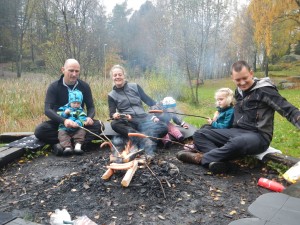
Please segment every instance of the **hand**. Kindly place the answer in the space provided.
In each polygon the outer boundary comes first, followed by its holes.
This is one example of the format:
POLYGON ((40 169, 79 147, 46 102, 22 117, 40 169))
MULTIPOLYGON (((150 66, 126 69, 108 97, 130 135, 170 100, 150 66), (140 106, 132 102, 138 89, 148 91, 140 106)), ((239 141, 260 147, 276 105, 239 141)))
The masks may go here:
POLYGON ((188 124, 184 123, 182 126, 183 128, 188 129, 189 128, 188 124))
POLYGON ((113 117, 114 120, 116 120, 120 119, 120 113, 114 113, 112 117, 113 117))
POLYGON ((213 120, 210 118, 208 118, 207 121, 209 124, 210 126, 212 124, 213 120))
POLYGON ((63 112, 67 115, 70 114, 71 110, 69 109, 67 109, 63 112))
POLYGON ((65 127, 70 128, 77 128, 78 126, 79 125, 75 122, 69 119, 66 119, 64 122, 65 127))
POLYGON ((153 119, 154 120, 152 121, 156 123, 160 121, 159 118, 156 117, 153 119))
POLYGON ((93 119, 89 117, 87 117, 87 119, 84 124, 84 125, 89 126, 89 125, 93 125, 94 123, 93 119))
POLYGON ((126 120, 131 120, 132 118, 133 117, 129 114, 125 114, 127 115, 125 117, 128 119, 126 120))

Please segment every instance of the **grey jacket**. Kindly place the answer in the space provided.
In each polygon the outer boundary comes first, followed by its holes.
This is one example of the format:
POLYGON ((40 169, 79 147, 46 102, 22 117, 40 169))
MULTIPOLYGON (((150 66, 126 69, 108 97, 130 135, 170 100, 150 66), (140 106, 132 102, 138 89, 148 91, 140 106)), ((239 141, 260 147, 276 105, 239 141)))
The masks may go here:
POLYGON ((152 106, 156 104, 156 102, 148 96, 138 84, 134 83, 128 83, 126 82, 124 86, 122 88, 118 88, 114 86, 112 91, 108 94, 109 116, 112 117, 113 114, 117 112, 124 114, 129 114, 134 117, 136 116, 138 117, 147 116, 147 114, 144 109, 143 106, 142 102, 143 102, 149 106, 152 106))
POLYGON ((235 92, 235 97, 237 102, 234 108, 234 118, 233 127, 245 129, 254 131, 259 133, 263 136, 266 141, 271 142, 273 134, 274 120, 274 115, 275 111, 286 118, 300 130, 300 113, 299 109, 294 106, 290 103, 283 97, 279 94, 276 88, 271 82, 269 78, 258 79, 256 77, 254 84, 249 90, 243 92, 237 88, 235 92))

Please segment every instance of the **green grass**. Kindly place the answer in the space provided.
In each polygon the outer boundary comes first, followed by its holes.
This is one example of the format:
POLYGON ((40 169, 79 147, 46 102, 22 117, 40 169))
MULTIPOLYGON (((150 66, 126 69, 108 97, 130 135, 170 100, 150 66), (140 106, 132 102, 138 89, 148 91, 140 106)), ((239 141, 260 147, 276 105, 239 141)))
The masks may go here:
MULTIPOLYGON (((0 86, 0 100, 1 104, 0 111, 0 133, 7 132, 19 132, 34 131, 36 125, 47 119, 43 112, 44 108, 44 101, 46 90, 51 81, 57 78, 34 74, 25 74, 19 79, 1 79, 0 86)), ((149 74, 146 78, 133 80, 129 80, 138 83, 144 88, 145 92, 158 101, 167 96, 174 96, 177 100, 179 110, 184 113, 212 117, 216 110, 215 105, 214 94, 217 89, 223 87, 235 88, 233 83, 230 78, 217 80, 206 80, 199 90, 199 105, 195 105, 191 104, 190 95, 190 90, 181 76, 173 77, 171 83, 169 78, 165 78, 162 76, 149 74)), ((296 157, 300 157, 299 130, 292 125, 287 120, 276 113, 275 118, 274 138, 270 146, 282 150, 284 154, 296 157)), ((96 118, 105 121, 108 119, 108 114, 107 95, 113 85, 111 80, 104 80, 98 77, 92 77, 87 80, 90 85, 94 96, 96 111, 96 118)), ((292 90, 280 90, 280 93, 298 108, 300 107, 299 96, 299 88, 292 90)), ((191 117, 186 117, 183 119, 199 128, 206 123, 206 119, 191 117)))

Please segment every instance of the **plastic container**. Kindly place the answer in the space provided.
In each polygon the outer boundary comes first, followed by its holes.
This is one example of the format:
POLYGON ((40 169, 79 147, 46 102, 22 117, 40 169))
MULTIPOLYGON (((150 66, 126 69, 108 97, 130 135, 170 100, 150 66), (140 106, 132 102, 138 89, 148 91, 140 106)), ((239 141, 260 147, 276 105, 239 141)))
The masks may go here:
POLYGON ((266 188, 275 192, 281 192, 286 188, 283 185, 275 181, 270 180, 265 178, 260 178, 258 181, 258 185, 262 187, 266 188))
POLYGON ((291 183, 295 183, 299 181, 300 181, 300 162, 297 163, 283 174, 283 178, 289 182, 291 183))

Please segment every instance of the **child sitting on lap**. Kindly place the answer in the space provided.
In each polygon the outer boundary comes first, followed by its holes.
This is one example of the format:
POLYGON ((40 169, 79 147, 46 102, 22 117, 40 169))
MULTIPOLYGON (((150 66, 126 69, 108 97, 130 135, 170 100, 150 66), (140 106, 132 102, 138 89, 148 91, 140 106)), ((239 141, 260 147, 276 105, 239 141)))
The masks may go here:
POLYGON ((58 134, 59 144, 64 148, 63 155, 71 155, 73 152, 72 141, 72 137, 75 145, 74 152, 77 154, 82 154, 83 150, 80 148, 83 143, 85 138, 86 132, 85 130, 78 128, 83 126, 87 118, 86 114, 83 110, 81 106, 83 100, 83 96, 81 91, 77 90, 72 90, 74 91, 69 91, 69 103, 59 108, 57 113, 61 116, 65 118, 73 121, 77 123, 78 127, 76 128, 67 128, 62 122, 59 126, 58 134))

